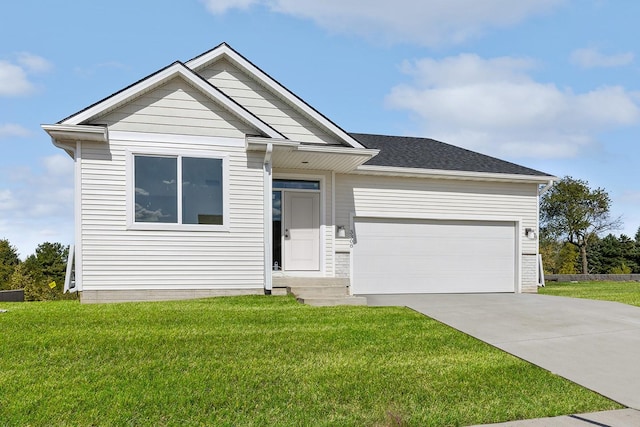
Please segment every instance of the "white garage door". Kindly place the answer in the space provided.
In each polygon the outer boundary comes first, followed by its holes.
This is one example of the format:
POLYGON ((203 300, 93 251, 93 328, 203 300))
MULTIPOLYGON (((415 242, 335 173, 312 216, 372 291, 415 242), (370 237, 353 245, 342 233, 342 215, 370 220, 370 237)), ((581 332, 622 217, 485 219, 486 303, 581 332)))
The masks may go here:
POLYGON ((353 250, 353 294, 445 293, 514 292, 516 287, 516 261, 515 222, 459 221, 435 221, 384 219, 355 219, 356 238, 353 250))

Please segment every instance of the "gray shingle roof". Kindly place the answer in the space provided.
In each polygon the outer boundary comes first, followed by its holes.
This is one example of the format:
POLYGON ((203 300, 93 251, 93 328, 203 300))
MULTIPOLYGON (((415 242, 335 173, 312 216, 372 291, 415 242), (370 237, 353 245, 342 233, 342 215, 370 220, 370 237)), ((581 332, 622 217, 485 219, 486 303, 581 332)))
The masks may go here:
POLYGON ((380 150, 379 154, 364 164, 367 165, 429 169, 453 171, 462 171, 509 174, 540 176, 551 176, 549 174, 475 152, 428 138, 390 136, 356 133, 350 133, 351 136, 367 148, 380 150))

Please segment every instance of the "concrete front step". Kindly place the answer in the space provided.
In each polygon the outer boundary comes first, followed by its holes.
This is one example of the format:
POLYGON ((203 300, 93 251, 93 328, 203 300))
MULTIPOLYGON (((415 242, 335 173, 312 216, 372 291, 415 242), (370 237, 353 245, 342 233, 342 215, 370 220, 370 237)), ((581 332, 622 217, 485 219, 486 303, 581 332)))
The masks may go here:
POLYGON ((348 288, 349 284, 349 279, 345 278, 299 277, 273 277, 273 289, 286 289, 287 294, 294 295, 299 302, 310 305, 319 306, 350 305, 366 305, 366 298, 350 296, 348 288))
POLYGON ((346 296, 348 297, 336 298, 297 298, 298 302, 308 305, 315 306, 326 306, 349 305, 367 305, 366 297, 346 296))
POLYGON ((343 286, 294 286, 296 287, 289 286, 286 293, 295 295, 296 297, 305 298, 339 298, 349 296, 347 287, 343 286))
POLYGON ((349 285, 349 278, 315 277, 277 277, 273 277, 273 287, 284 287, 282 288, 291 287, 312 286, 333 287, 345 287, 349 285))

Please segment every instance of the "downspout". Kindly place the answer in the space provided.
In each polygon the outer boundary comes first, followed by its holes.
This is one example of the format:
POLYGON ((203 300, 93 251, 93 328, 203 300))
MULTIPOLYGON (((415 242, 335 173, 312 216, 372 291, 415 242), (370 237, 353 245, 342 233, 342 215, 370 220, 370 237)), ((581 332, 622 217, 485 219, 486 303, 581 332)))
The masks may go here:
POLYGON ((272 291, 272 226, 272 166, 271 161, 273 149, 273 143, 267 143, 263 164, 264 201, 264 258, 264 273, 265 277, 264 286, 265 295, 270 295, 272 291))
POLYGON ((554 180, 549 180, 547 184, 542 188, 539 191, 538 195, 541 196, 551 189, 551 188, 554 184, 554 180))
POLYGON ((74 237, 73 239, 74 243, 70 245, 65 276, 64 292, 77 292, 82 290, 82 277, 81 258, 77 255, 81 252, 80 237, 81 229, 80 225, 81 215, 80 192, 80 161, 81 145, 80 141, 75 141, 75 147, 67 146, 60 144, 55 138, 51 137, 51 141, 54 146, 63 150, 72 157, 74 164, 74 237))
POLYGON ((82 197, 81 193, 82 177, 82 146, 81 141, 76 141, 75 155, 74 160, 74 233, 74 273, 75 287, 79 293, 83 291, 83 250, 82 219, 82 197))

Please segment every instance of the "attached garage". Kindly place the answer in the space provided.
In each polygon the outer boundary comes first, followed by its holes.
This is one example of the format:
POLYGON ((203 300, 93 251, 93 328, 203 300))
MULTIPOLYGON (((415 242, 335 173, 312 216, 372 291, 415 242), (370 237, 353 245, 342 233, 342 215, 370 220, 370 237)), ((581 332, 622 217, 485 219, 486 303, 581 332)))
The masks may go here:
POLYGON ((357 294, 451 293, 517 292, 517 258, 516 223, 497 221, 457 221, 357 218, 354 222, 355 234, 353 252, 352 293, 357 294))

